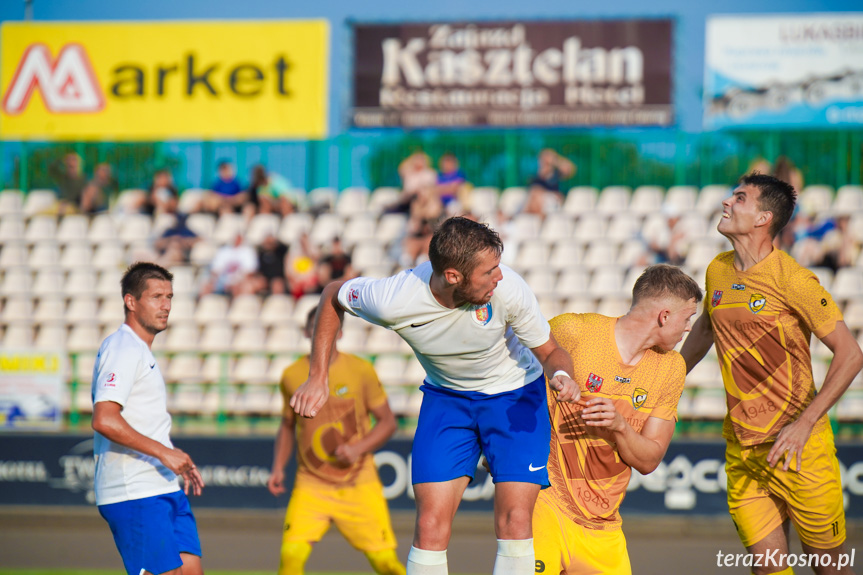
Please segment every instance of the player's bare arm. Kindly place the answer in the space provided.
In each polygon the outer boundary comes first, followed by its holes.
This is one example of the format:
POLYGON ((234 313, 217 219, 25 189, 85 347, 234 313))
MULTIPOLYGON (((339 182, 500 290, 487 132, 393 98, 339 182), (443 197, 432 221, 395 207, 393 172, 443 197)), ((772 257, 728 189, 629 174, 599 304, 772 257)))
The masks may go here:
POLYGON ((796 460, 796 470, 801 471, 801 455, 816 422, 839 400, 863 366, 863 354, 857 342, 844 321, 838 321, 835 330, 821 339, 834 355, 823 384, 813 400, 797 419, 784 427, 780 432, 767 457, 768 465, 775 466, 784 457, 783 469, 788 470, 792 460, 796 460))
POLYGON ((95 403, 91 427, 97 432, 109 440, 113 442, 133 450, 156 458, 174 473, 183 477, 184 481, 184 491, 188 494, 190 487, 195 495, 200 495, 204 486, 204 482, 193 461, 189 455, 177 448, 170 448, 137 432, 121 415, 122 405, 112 401, 102 401, 95 403))
POLYGON ((613 401, 606 397, 593 397, 585 400, 586 407, 581 411, 581 416, 589 427, 603 427, 608 429, 612 434, 621 458, 625 463, 643 474, 649 473, 656 469, 666 453, 675 429, 675 422, 649 416, 640 433, 635 430, 616 409, 613 401))
POLYGON ((714 337, 712 323, 708 313, 704 312, 699 317, 693 325, 691 330, 684 343, 680 352, 686 363, 686 370, 688 374, 704 357, 714 344, 714 337))
POLYGON ((545 372, 549 378, 549 384, 557 393, 557 400, 572 403, 578 402, 580 398, 580 389, 569 374, 573 373, 573 364, 571 356, 559 345, 551 333, 548 341, 540 346, 531 349, 542 365, 545 372), (566 375, 557 372, 564 372, 566 375))
POLYGON ((375 416, 376 424, 369 433, 354 443, 338 445, 334 454, 341 464, 348 466, 353 465, 365 454, 374 452, 384 445, 393 434, 397 427, 396 419, 387 401, 369 411, 375 416))
POLYGON ((297 390, 291 399, 290 405, 298 415, 309 418, 315 417, 328 398, 328 373, 330 354, 341 327, 344 315, 344 310, 338 302, 338 292, 345 281, 337 281, 327 285, 322 294, 312 336, 312 348, 310 358, 310 369, 309 378, 297 390))
POLYGON ((283 415, 275 440, 273 462, 270 477, 267 484, 268 490, 275 496, 285 493, 286 489, 284 485, 285 472, 285 468, 293 452, 295 437, 295 433, 294 429, 295 419, 293 414, 283 415))

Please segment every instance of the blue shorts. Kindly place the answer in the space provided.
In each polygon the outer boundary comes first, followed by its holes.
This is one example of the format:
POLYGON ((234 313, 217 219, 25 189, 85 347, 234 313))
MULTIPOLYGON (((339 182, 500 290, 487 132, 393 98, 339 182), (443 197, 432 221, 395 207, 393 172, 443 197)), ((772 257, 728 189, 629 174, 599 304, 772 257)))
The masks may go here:
POLYGON ((155 575, 181 567, 180 552, 201 556, 201 547, 195 520, 187 497, 182 490, 172 493, 139 499, 98 506, 99 512, 109 525, 126 570, 129 575, 138 575, 144 570, 155 575))
POLYGON ((481 452, 486 456, 494 482, 517 482, 532 483, 547 487, 549 483, 546 465, 550 450, 550 423, 546 399, 545 376, 517 390, 491 395, 474 392, 460 392, 426 384, 421 386, 424 395, 412 449, 412 483, 443 482, 466 476, 473 478, 481 452))

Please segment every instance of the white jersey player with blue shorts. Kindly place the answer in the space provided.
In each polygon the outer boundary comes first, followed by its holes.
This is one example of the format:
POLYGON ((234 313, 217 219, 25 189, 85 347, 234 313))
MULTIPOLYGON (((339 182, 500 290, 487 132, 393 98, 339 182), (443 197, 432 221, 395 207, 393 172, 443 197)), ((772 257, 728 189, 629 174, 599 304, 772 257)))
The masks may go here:
POLYGON ((443 222, 430 241, 429 262, 385 279, 358 278, 331 284, 324 289, 316 322, 309 379, 294 395, 290 404, 299 415, 312 418, 326 399, 326 351, 332 346, 344 311, 397 332, 412 348, 427 374, 421 388, 424 396, 412 450, 412 474, 418 514, 414 543, 408 558, 407 575, 439 575, 447 572, 446 552, 453 516, 466 486, 473 477, 481 454, 485 454, 496 485, 495 526, 499 546, 493 574, 533 573, 534 565, 530 518, 539 489, 548 485, 547 462, 549 453, 550 427, 546 401, 545 373, 561 401, 577 401, 578 388, 568 375, 572 370, 571 358, 555 342, 537 301, 522 278, 499 262, 503 247, 498 234, 486 226, 459 216, 443 222))
POLYGON ((186 492, 200 494, 204 481, 189 456, 173 446, 170 438, 171 418, 167 410, 166 385, 150 348, 155 335, 166 328, 173 295, 170 272, 155 264, 141 261, 130 267, 121 281, 126 317, 124 324, 104 340, 97 355, 92 382, 96 504, 101 515, 108 522, 128 575, 142 574, 203 575, 201 564, 201 547, 195 520, 186 492), (184 489, 180 488, 178 474, 184 477, 184 489))

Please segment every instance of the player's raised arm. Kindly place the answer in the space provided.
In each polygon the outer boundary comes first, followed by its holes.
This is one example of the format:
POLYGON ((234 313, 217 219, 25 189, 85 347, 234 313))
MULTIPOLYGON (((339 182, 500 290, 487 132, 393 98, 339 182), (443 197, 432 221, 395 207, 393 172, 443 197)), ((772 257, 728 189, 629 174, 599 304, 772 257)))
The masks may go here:
POLYGON ((796 462, 796 470, 801 471, 801 455, 816 423, 842 396, 863 366, 863 352, 844 321, 837 321, 834 331, 820 339, 835 354, 829 367, 823 384, 813 400, 800 415, 797 419, 786 426, 780 431, 774 444, 767 456, 768 465, 775 466, 784 454, 785 458, 783 469, 787 470, 793 458, 796 462))
POLYGON ((549 341, 531 350, 542 365, 544 371, 549 379, 550 386, 558 392, 557 400, 572 403, 578 402, 580 398, 580 389, 571 377, 573 370, 573 364, 571 356, 559 346, 553 335, 549 334, 549 341))
POLYGON ((310 370, 309 377, 304 384, 299 387, 291 399, 290 405, 299 416, 306 417, 314 417, 327 401, 328 395, 328 371, 330 356, 342 324, 344 316, 344 310, 338 300, 338 292, 345 281, 337 281, 329 284, 324 288, 318 308, 312 338, 312 346, 310 358, 310 370))
POLYGON ((714 343, 713 326, 708 312, 704 311, 695 322, 680 351, 686 363, 686 370, 688 374, 704 357, 714 343))

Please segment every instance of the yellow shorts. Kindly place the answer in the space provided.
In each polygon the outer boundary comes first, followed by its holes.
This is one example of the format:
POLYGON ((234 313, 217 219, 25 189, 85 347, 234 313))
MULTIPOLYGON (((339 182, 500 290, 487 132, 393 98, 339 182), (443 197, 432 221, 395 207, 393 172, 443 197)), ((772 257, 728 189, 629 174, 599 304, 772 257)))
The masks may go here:
POLYGON ((298 482, 293 489, 285 518, 283 542, 306 542, 313 543, 319 541, 333 522, 351 545, 363 552, 371 552, 395 549, 397 544, 391 525, 389 510, 380 483, 374 482, 348 487, 340 487, 314 484, 310 485, 298 482))
POLYGON ((796 471, 796 460, 792 460, 788 471, 783 471, 784 459, 780 459, 774 469, 765 462, 773 443, 744 447, 734 440, 728 440, 726 456, 727 492, 730 512, 744 546, 748 547, 760 541, 790 517, 802 542, 816 549, 831 549, 843 543, 846 537, 846 532, 840 472, 831 427, 825 426, 823 430, 812 435, 804 448, 800 473, 796 471))
POLYGON ((535 572, 551 575, 631 575, 632 572, 625 539, 622 530, 597 530, 584 527, 567 518, 557 507, 546 491, 542 491, 537 500, 534 510, 532 522, 536 564, 535 572))

